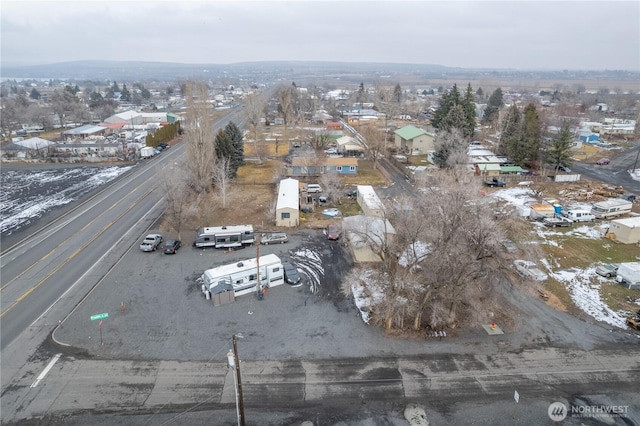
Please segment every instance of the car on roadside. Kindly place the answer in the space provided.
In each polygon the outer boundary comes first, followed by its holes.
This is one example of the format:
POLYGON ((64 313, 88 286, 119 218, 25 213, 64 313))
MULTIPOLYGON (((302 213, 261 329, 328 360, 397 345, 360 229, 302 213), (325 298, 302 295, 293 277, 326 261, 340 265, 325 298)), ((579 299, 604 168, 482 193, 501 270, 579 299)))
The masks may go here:
POLYGON ((570 173, 573 171, 570 168, 564 165, 560 164, 558 167, 559 170, 564 172, 566 173, 570 173))
POLYGON ((285 281, 289 284, 294 286, 299 285, 301 281, 301 277, 296 267, 288 262, 282 262, 284 273, 285 281))
POLYGON ((345 196, 349 198, 356 198, 357 196, 357 189, 351 189, 345 192, 345 196))
POLYGON ((165 244, 163 249, 163 253, 166 254, 176 254, 177 250, 181 247, 181 241, 179 240, 168 240, 165 244))
POLYGON ((607 158, 601 158, 595 163, 598 165, 608 165, 610 162, 611 161, 607 158))
POLYGON ((288 237, 286 233, 265 233, 260 235, 260 243, 265 245, 274 244, 283 244, 289 241, 288 237))
POLYGON ((156 251, 158 247, 159 247, 163 240, 162 235, 158 234, 148 234, 145 238, 140 245, 140 250, 147 252, 156 251))
POLYGON ((340 232, 338 227, 335 223, 331 223, 327 225, 325 233, 327 237, 328 240, 339 240, 340 236, 340 232))
POLYGON ((611 278, 616 277, 619 265, 615 264, 604 264, 598 266, 595 271, 598 275, 608 278, 611 278))
POLYGON ((517 271, 523 277, 532 279, 538 281, 544 281, 549 277, 544 272, 537 268, 536 264, 534 262, 523 260, 515 260, 514 264, 517 271))

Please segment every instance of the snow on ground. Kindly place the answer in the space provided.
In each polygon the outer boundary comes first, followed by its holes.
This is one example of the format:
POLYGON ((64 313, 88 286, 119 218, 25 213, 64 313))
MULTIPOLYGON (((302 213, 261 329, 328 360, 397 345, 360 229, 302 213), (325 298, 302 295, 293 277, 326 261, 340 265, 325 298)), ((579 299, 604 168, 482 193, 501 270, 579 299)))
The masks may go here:
MULTIPOLYGON (((542 259, 541 263, 545 266, 550 276, 562 283, 569 292, 574 303, 583 311, 595 319, 620 328, 626 329, 624 313, 614 312, 600 299, 600 291, 601 285, 609 285, 607 281, 595 273, 596 265, 583 270, 574 268, 566 270, 554 270, 554 266, 546 259, 542 259), (593 284, 592 280, 597 280, 597 284, 593 284)), ((560 247, 561 243, 558 238, 602 239, 604 235, 604 228, 607 224, 582 224, 576 223, 573 228, 561 232, 555 228, 549 228, 540 223, 535 221, 533 231, 544 244, 560 247)), ((496 191, 491 195, 515 206, 522 206, 528 203, 536 201, 533 191, 527 188, 517 187, 496 191)), ((572 202, 568 208, 590 210, 591 204, 572 202)))
POLYGON ((640 169, 631 169, 628 171, 631 177, 635 180, 640 181, 640 169))
MULTIPOLYGON (((554 270, 558 265, 552 265, 547 259, 540 259, 550 276, 564 285, 576 306, 595 319, 626 330, 626 312, 616 312, 610 309, 600 297, 601 285, 619 285, 594 273, 597 265, 584 269, 573 268, 565 270, 554 270)), ((376 272, 368 269, 362 269, 358 280, 351 285, 353 295, 364 322, 369 323, 369 307, 381 299, 383 290, 377 288, 375 277, 376 272)), ((544 244, 560 246, 559 242, 554 238, 561 237, 565 238, 569 237, 585 239, 601 239, 604 235, 602 227, 607 225, 585 224, 576 224, 574 228, 562 232, 554 228, 548 228, 541 223, 535 222, 533 231, 544 244)), ((517 207, 521 207, 537 201, 534 191, 524 186, 495 191, 492 196, 517 207)), ((400 258, 400 263, 404 266, 408 265, 415 255, 423 256, 429 253, 429 247, 425 244, 417 244, 413 251, 408 247, 400 258)), ((590 210, 590 205, 582 203, 573 203, 570 208, 590 210)), ((640 298, 635 302, 640 305, 640 298)))
POLYGON ((309 284, 311 292, 315 294, 321 284, 324 277, 324 271, 320 254, 307 248, 304 248, 291 252, 291 256, 300 271, 309 278, 309 284))
POLYGON ((131 166, 93 167, 77 167, 36 170, 23 169, 19 170, 3 170, 1 174, 2 191, 0 193, 0 230, 3 234, 8 235, 29 224, 34 220, 57 207, 65 205, 80 198, 92 190, 114 179, 131 168, 131 166))
POLYGON ((591 267, 586 269, 579 269, 573 268, 562 271, 550 272, 551 276, 564 284, 571 296, 572 301, 582 310, 595 319, 626 330, 626 321, 624 312, 616 312, 612 310, 601 300, 600 293, 601 286, 610 284, 602 284, 606 281, 595 273, 595 267, 591 267), (597 277, 599 282, 595 284, 590 281, 591 277, 597 277))

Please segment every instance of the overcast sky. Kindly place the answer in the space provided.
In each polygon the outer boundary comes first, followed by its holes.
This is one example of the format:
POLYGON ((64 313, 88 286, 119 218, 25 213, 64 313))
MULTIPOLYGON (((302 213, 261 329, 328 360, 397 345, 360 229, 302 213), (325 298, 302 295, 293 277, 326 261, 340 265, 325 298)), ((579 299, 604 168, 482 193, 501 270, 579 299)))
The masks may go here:
POLYGON ((407 2, 393 1, 214 1, 157 0, 149 1, 62 1, 1 1, 1 60, 4 65, 53 63, 80 60, 129 60, 221 64, 252 61, 286 60, 415 63, 478 68, 557 69, 611 69, 640 70, 640 1, 544 1, 528 2, 515 0, 498 2, 418 1, 407 2))

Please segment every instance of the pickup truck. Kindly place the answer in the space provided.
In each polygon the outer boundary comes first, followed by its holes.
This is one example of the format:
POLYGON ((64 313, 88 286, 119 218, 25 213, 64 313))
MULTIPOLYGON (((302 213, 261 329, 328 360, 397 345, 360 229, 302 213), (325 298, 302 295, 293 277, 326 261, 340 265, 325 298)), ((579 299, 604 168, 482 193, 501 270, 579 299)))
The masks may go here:
POLYGON ((557 217, 545 217, 542 221, 545 226, 552 227, 569 227, 573 225, 573 221, 572 220, 565 217, 559 216, 555 216, 557 217))
POLYGON ((506 186, 506 182, 498 179, 497 178, 493 178, 489 180, 485 180, 484 183, 485 186, 494 187, 504 187, 506 186))
POLYGON ((155 251, 159 247, 163 240, 162 235, 158 234, 148 234, 145 238, 140 245, 140 250, 147 252, 155 251))

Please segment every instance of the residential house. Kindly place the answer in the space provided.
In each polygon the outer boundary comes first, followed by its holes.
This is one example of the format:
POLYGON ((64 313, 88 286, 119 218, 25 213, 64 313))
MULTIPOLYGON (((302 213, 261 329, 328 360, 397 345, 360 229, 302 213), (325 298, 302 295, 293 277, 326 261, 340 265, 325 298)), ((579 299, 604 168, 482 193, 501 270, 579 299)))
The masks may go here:
POLYGON ((294 227, 299 225, 299 180, 288 178, 280 181, 278 188, 278 193, 276 205, 276 226, 289 227, 294 227))
POLYGON ((292 160, 289 175, 294 177, 317 176, 326 173, 336 173, 340 175, 357 175, 358 169, 358 159, 353 157, 331 158, 305 157, 294 157, 292 160))
POLYGON ((405 126, 395 131, 395 147, 400 151, 408 153, 411 155, 425 155, 429 152, 435 150, 434 143, 435 135, 428 133, 426 130, 411 125, 405 126))

